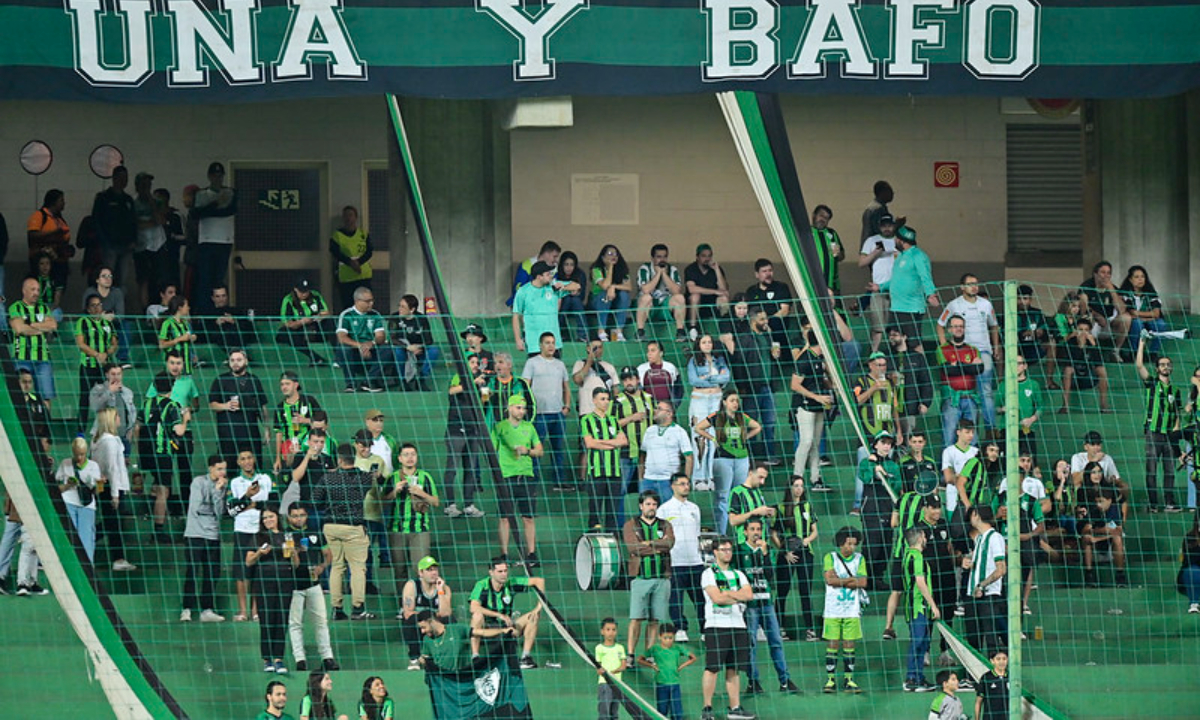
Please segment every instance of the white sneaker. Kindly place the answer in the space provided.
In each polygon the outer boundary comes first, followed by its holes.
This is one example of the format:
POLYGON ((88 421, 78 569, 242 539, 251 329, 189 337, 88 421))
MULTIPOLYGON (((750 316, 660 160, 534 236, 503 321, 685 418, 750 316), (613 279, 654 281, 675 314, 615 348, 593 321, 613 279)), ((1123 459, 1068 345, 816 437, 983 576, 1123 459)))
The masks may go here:
POLYGON ((422 669, 422 667, 419 660, 415 658, 409 660, 407 670, 412 671, 418 671, 422 669))
POLYGON ((622 331, 618 330, 615 335, 615 342, 626 342, 626 339, 622 331))
POLYGON ((190 609, 185 609, 180 612, 179 621, 185 623, 192 622, 192 613, 190 609))
POLYGON ((678 630, 676 633, 676 641, 685 643, 689 641, 689 638, 687 632, 683 630, 678 630))
POLYGON ((458 508, 457 504, 451 502, 443 511, 445 515, 452 518, 456 518, 462 516, 463 512, 458 508))
POLYGON ((218 623, 223 622, 227 619, 223 616, 218 614, 214 611, 210 609, 204 609, 200 615, 200 622, 205 623, 218 623))
POLYGON ((602 342, 608 342, 609 338, 605 330, 600 330, 597 335, 598 339, 602 342))
POLYGON ((1187 612, 1190 614, 1200 614, 1200 603, 1192 603, 1189 607, 1187 612))
POLYGON ((766 635, 764 629, 760 627, 757 632, 757 637, 756 635, 757 642, 767 642, 768 640, 766 635))
POLYGON ((473 518, 479 518, 484 517, 486 513, 478 508, 473 504, 465 507, 462 512, 465 516, 473 518))
POLYGON ((113 563, 112 568, 113 571, 124 572, 136 570, 137 566, 123 559, 119 559, 113 563))

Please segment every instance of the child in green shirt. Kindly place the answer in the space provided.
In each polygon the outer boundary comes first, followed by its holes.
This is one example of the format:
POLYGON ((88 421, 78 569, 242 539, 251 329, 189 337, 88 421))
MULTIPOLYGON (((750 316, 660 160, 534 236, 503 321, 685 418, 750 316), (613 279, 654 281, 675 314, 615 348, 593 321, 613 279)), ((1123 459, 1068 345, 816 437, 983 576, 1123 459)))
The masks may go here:
POLYGON ((962 703, 956 696, 959 685, 958 675, 953 670, 942 670, 936 677, 937 684, 941 686, 941 691, 937 693, 931 704, 928 720, 967 720, 962 703))
POLYGON ((619 704, 616 694, 604 675, 606 671, 615 679, 620 680, 622 672, 628 667, 627 655, 624 646, 616 642, 617 632, 617 623, 614 618, 609 617, 602 619, 601 630, 603 642, 595 647, 595 659, 598 665, 598 720, 617 720, 619 704))
POLYGON ((659 643, 650 649, 648 658, 639 658, 638 664, 655 670, 656 694, 656 707, 659 712, 672 720, 683 720, 683 713, 679 671, 696 662, 698 657, 684 646, 675 644, 676 626, 666 622, 659 630, 659 643))

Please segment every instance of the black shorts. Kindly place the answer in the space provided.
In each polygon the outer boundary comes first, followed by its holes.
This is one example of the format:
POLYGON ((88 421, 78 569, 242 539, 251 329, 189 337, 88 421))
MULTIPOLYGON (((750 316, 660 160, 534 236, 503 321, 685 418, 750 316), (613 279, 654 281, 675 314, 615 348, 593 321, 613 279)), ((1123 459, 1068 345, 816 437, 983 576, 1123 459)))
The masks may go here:
POLYGON ((722 669, 740 671, 749 671, 750 636, 745 628, 718 628, 706 627, 704 641, 706 650, 705 671, 718 672, 722 669))
POLYGON ((908 339, 910 347, 921 342, 923 335, 923 321, 927 318, 925 313, 916 313, 893 311, 891 313, 891 326, 899 328, 908 339))
POLYGON ((537 490, 532 477, 517 476, 519 477, 506 477, 497 489, 497 494, 500 513, 502 517, 512 517, 516 515, 525 518, 532 518, 536 516, 536 508, 537 490))
POLYGON ((890 585, 888 589, 892 591, 901 592, 904 590, 904 583, 902 563, 901 559, 893 557, 889 567, 889 575, 890 585))
POLYGON ((246 566, 245 561, 248 552, 259 547, 255 535, 238 532, 234 532, 233 556, 231 572, 234 580, 251 580, 254 576, 254 568, 246 566))

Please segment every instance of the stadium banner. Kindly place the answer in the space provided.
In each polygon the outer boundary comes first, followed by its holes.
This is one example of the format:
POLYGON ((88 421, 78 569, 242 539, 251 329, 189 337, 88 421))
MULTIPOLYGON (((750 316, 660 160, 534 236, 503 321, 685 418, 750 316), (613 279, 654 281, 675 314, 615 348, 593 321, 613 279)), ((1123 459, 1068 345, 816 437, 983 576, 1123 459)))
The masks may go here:
POLYGON ((427 672, 426 676, 435 717, 439 720, 497 719, 510 720, 533 719, 533 715, 520 670, 516 666, 516 654, 490 657, 485 665, 472 671, 458 672, 427 672))
POLYGON ((1063 97, 1166 96, 1200 85, 1200 50, 1191 31, 1200 25, 1200 1, 1176 0, 1166 2, 1035 0, 547 0, 537 4, 506 0, 19 0, 1 5, 0 98, 182 104, 379 94, 456 98, 499 98, 580 94, 653 95, 748 90, 771 93, 1063 97))

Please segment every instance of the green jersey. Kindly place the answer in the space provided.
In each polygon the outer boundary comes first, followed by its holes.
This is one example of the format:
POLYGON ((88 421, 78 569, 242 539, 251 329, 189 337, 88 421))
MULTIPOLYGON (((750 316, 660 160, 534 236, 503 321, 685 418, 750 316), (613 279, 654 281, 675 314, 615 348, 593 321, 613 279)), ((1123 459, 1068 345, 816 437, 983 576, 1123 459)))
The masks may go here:
POLYGON ((300 300, 294 292, 287 294, 281 303, 280 316, 285 321, 291 321, 301 318, 316 316, 323 312, 329 312, 328 304, 319 291, 312 290, 308 300, 300 300))
MULTIPOLYGON (((48 335, 20 335, 13 331, 12 359, 16 361, 41 362, 49 362, 48 335)), ((10 326, 13 320, 20 319, 30 325, 44 321, 51 313, 50 307, 44 303, 38 302, 31 305, 27 304, 23 301, 18 301, 10 305, 8 311, 10 326)))
POLYGON ((1182 407, 1179 390, 1171 385, 1169 381, 1165 384, 1156 377, 1152 376, 1144 381, 1145 391, 1145 406, 1144 431, 1162 434, 1168 434, 1175 430, 1180 420, 1180 411, 1182 407))
POLYGON ((632 393, 628 393, 624 391, 616 392, 612 397, 612 410, 618 423, 640 412, 644 413, 644 417, 640 420, 627 422, 622 427, 630 444, 620 452, 622 457, 636 460, 639 455, 640 442, 653 418, 654 410, 654 399, 647 391, 639 390, 632 393))
POLYGON ((749 453, 747 438, 749 426, 749 416, 739 411, 732 419, 722 411, 711 415, 707 419, 710 426, 709 432, 716 440, 716 457, 728 459, 740 459, 748 457, 749 453))
MULTIPOLYGON (((175 379, 171 389, 170 397, 183 407, 191 407, 194 400, 200 397, 199 391, 192 377, 184 375, 175 379)), ((145 394, 146 398, 151 398, 156 397, 158 393, 152 383, 148 388, 145 394)))
POLYGON ((62 286, 56 284, 50 276, 38 276, 37 280, 39 284, 38 302, 53 307, 56 295, 62 286))
POLYGON ((649 651, 648 655, 653 661, 657 668, 655 676, 656 685, 680 685, 680 673, 679 666, 686 661, 690 654, 684 646, 677 643, 670 648, 666 648, 659 644, 654 645, 649 651))
POLYGON ((867 500, 871 499, 875 503, 880 503, 876 507, 878 511, 888 514, 895 508, 891 496, 900 497, 902 490, 902 478, 899 464, 890 457, 883 458, 877 462, 873 462, 868 455, 859 464, 856 478, 864 484, 864 506, 868 505, 867 500), (882 467, 884 478, 880 478, 877 472, 876 467, 882 467), (891 489, 892 495, 884 488, 884 482, 891 489))
POLYGON ((884 430, 895 433, 897 416, 899 412, 899 399, 896 388, 890 380, 874 380, 870 375, 863 375, 855 382, 854 391, 857 395, 873 387, 881 388, 864 403, 857 406, 867 437, 872 437, 884 430))
MULTIPOLYGON (((160 341, 171 341, 184 336, 190 336, 192 332, 189 319, 170 317, 165 320, 160 328, 158 337, 160 341)), ((183 374, 188 375, 193 374, 195 362, 193 344, 191 340, 185 340, 163 351, 165 360, 166 353, 173 349, 181 354, 183 361, 183 374)))
MULTIPOLYGON (((617 478, 621 476, 620 467, 620 448, 612 449, 587 449, 587 467, 589 478, 617 478)), ((622 431, 616 418, 610 415, 600 415, 594 412, 583 417, 580 422, 582 436, 600 440, 615 440, 622 431)))
POLYGON ((350 340, 359 343, 371 342, 376 340, 379 335, 386 334, 386 325, 382 316, 376 310, 369 310, 365 313, 359 312, 356 307, 352 306, 345 310, 339 315, 336 332, 340 335, 345 333, 350 340))
POLYGON ((774 563, 774 554, 769 545, 765 551, 752 547, 744 541, 740 541, 735 548, 734 567, 744 573, 749 581, 754 593, 748 607, 760 607, 771 601, 769 582, 774 563))
MULTIPOLYGON (((116 337, 112 322, 100 316, 87 315, 79 318, 76 323, 75 334, 77 338, 82 337, 85 345, 94 351, 108 353, 112 350, 116 337)), ((80 363, 81 367, 96 368, 100 367, 99 360, 80 350, 80 363)))
POLYGON ((285 712, 277 716, 270 713, 265 710, 256 715, 256 720, 294 720, 294 717, 290 714, 285 712))
POLYGON ((827 288, 836 294, 840 293, 840 279, 838 261, 834 246, 836 244, 840 249, 841 245, 840 237, 834 229, 827 227, 822 230, 812 226, 812 232, 814 243, 824 280, 827 288))
MULTIPOLYGON (((657 554, 643 556, 637 568, 636 577, 643 579, 659 579, 668 577, 670 554, 657 554)), ((670 526, 667 520, 657 518, 648 524, 640 515, 635 519, 638 539, 642 541, 654 541, 662 539, 667 535, 664 527, 670 526)))
POLYGON ((479 602, 484 608, 512 617, 514 605, 514 594, 527 592, 531 586, 530 578, 524 577, 510 577, 506 583, 498 590, 493 589, 490 577, 485 577, 477 582, 470 595, 470 601, 479 602))
MULTIPOLYGON (((411 534, 429 531, 429 504, 425 501, 415 500, 409 491, 405 490, 395 497, 395 511, 393 515, 392 532, 411 534)), ((409 487, 417 487, 432 497, 439 497, 436 484, 429 472, 418 470, 406 476, 401 468, 392 474, 392 485, 406 479, 409 487)))
POLYGON ((928 586, 931 576, 928 563, 923 556, 922 552, 911 547, 906 547, 902 560, 902 574, 904 591, 902 597, 906 619, 910 621, 927 612, 928 608, 926 601, 917 584, 917 578, 923 578, 928 586))
POLYGON ((510 420, 505 420, 492 427, 492 441, 497 453, 502 477, 533 477, 533 458, 527 454, 518 456, 513 448, 522 447, 531 450, 541 441, 532 423, 524 419, 514 426, 510 420))
POLYGON ((896 508, 898 523, 895 529, 896 533, 894 544, 893 557, 899 559, 903 556, 903 553, 907 546, 904 540, 904 533, 910 528, 915 527, 922 515, 924 497, 916 492, 905 492, 900 498, 896 508))
POLYGON ((966 478, 965 484, 967 501, 972 505, 981 503, 985 505, 990 504, 993 497, 993 492, 988 482, 988 478, 984 461, 980 456, 976 455, 968 460, 961 470, 960 475, 966 478))
POLYGON ((484 405, 486 420, 489 426, 499 424, 507 419, 507 410, 509 399, 514 396, 522 396, 526 401, 526 420, 530 422, 536 417, 537 409, 536 400, 529 384, 524 378, 514 376, 507 381, 501 381, 497 375, 489 376, 486 387, 490 390, 488 398, 484 405))
MULTIPOLYGON (((389 697, 382 702, 375 717, 381 720, 394 720, 395 716, 395 708, 393 699, 389 697)), ((360 718, 370 717, 364 704, 360 701, 358 705, 358 709, 360 718)))
POLYGON ((147 398, 143 407, 143 423, 149 432, 154 453, 158 455, 169 456, 175 455, 179 449, 179 436, 175 434, 174 427, 182 422, 183 407, 170 397, 156 396, 147 398))
MULTIPOLYGON (((1040 384, 1034 379, 1027 377, 1024 381, 1019 381, 1017 389, 1018 403, 1018 422, 1039 412, 1042 406, 1040 384)), ((998 388, 996 399, 998 405, 1004 406, 1006 402, 1006 387, 1005 382, 1001 381, 998 388)))
MULTIPOLYGON (((750 488, 744 485, 739 485, 730 493, 729 504, 729 515, 740 515, 749 513, 757 508, 768 505, 763 494, 761 488, 750 488)), ((736 544, 745 542, 745 523, 735 527, 736 544)))
POLYGON ((466 670, 471 667, 471 649, 470 645, 471 629, 468 625, 460 623, 450 623, 445 625, 443 634, 437 637, 426 636, 421 642, 421 654, 432 658, 439 670, 447 672, 456 672, 466 670))
MULTIPOLYGON (((598 664, 617 680, 621 680, 622 672, 627 656, 624 646, 619 643, 615 643, 611 646, 602 643, 595 646, 595 658, 598 664)), ((598 684, 606 684, 607 680, 602 674, 598 680, 598 684)))

